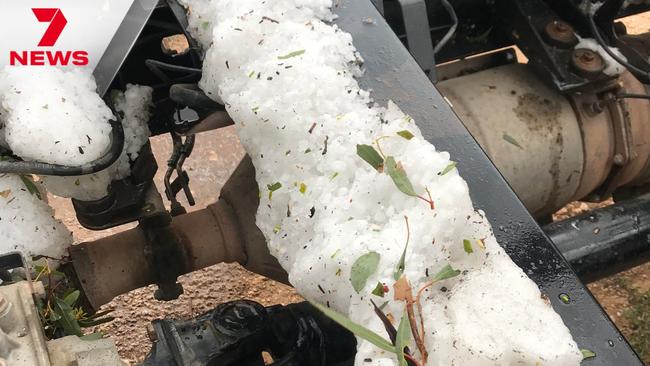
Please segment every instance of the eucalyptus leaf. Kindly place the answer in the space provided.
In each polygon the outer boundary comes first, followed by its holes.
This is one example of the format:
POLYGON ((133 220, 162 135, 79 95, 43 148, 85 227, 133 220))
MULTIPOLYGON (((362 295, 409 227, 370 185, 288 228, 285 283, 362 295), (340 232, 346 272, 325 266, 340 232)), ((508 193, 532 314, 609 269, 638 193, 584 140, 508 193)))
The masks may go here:
POLYGON ((372 294, 376 296, 381 297, 383 298, 385 293, 384 292, 384 285, 380 282, 379 281, 374 289, 373 288, 372 294))
POLYGON ((73 335, 82 336, 83 333, 79 324, 76 318, 75 318, 73 309, 66 303, 62 300, 58 298, 54 297, 53 301, 54 309, 53 309, 60 318, 56 322, 63 330, 66 335, 73 335))
POLYGON ((414 189, 412 184, 409 179, 405 171, 401 165, 397 164, 392 156, 386 157, 386 162, 385 166, 387 174, 390 176, 394 183, 400 191, 407 195, 415 197, 417 194, 414 189))
POLYGON ((450 172, 457 167, 457 162, 452 162, 448 165, 447 165, 443 171, 438 174, 441 176, 443 176, 450 172))
POLYGON ((580 350, 583 356, 583 360, 591 358, 596 357, 596 353, 588 349, 582 349, 580 350))
POLYGON ((464 239, 463 241, 463 245, 464 251, 468 254, 474 253, 473 252, 473 248, 470 240, 464 239))
POLYGON ((317 303, 311 303, 311 304, 337 323, 359 337, 371 343, 379 348, 388 352, 395 353, 396 349, 391 343, 376 333, 354 322, 345 316, 335 311, 317 303))
POLYGON ((270 200, 272 197, 273 192, 277 191, 278 190, 282 187, 282 184, 279 182, 274 182, 276 183, 268 184, 267 187, 269 191, 269 195, 268 196, 270 200))
POLYGON ((395 344, 395 351, 400 366, 408 366, 408 365, 404 356, 404 349, 410 341, 411 335, 411 330, 407 312, 405 310, 399 324, 395 344))
POLYGON ((350 280, 354 289, 358 293, 364 288, 369 277, 376 272, 380 259, 380 254, 373 251, 359 257, 352 265, 351 270, 350 280))
POLYGON ((77 301, 80 295, 80 291, 78 290, 74 290, 64 297, 63 301, 68 305, 71 307, 73 307, 77 301))
POLYGON ((306 52, 303 48, 302 50, 299 50, 291 52, 288 54, 282 56, 278 56, 278 58, 279 60, 283 60, 299 56, 305 53, 306 52))
POLYGON ((506 133, 503 134, 503 139, 507 142, 523 150, 523 148, 515 138, 506 133))
POLYGON ((405 260, 406 252, 408 247, 408 243, 407 242, 403 251, 393 276, 395 280, 399 280, 402 276, 403 273, 405 269, 405 260))
POLYGON ((458 276, 461 272, 462 271, 453 269, 451 265, 448 264, 440 270, 432 279, 435 283, 436 282, 452 278, 458 276))
POLYGON ((20 175, 20 178, 25 186, 29 193, 35 196, 40 200, 42 200, 41 192, 39 190, 32 179, 24 175, 20 175))
POLYGON ((398 135, 402 137, 407 140, 411 140, 414 136, 410 131, 406 130, 401 130, 403 131, 398 131, 397 134, 398 135))
POLYGON ((379 171, 383 171, 384 160, 378 152, 372 146, 368 145, 360 144, 362 145, 357 145, 357 155, 369 164, 375 169, 379 171))

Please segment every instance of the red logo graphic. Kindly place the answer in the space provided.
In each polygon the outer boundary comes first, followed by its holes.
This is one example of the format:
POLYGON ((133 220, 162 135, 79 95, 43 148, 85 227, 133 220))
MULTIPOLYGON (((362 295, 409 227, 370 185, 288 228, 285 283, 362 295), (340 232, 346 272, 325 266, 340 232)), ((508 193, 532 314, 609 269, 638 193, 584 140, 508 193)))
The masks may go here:
POLYGON ((32 10, 39 22, 46 22, 50 24, 38 45, 40 47, 49 47, 54 46, 60 35, 64 29, 67 23, 67 20, 59 8, 33 8, 32 10))
MULTIPOLYGON (((10 51, 9 57, 11 66, 21 65, 26 66, 67 66, 71 65, 78 66, 84 66, 89 64, 88 52, 80 50, 59 51, 27 50, 23 51, 10 51)), ((31 8, 32 11, 39 22, 50 23, 38 45, 40 47, 53 47, 56 43, 68 22, 60 8, 31 8)))

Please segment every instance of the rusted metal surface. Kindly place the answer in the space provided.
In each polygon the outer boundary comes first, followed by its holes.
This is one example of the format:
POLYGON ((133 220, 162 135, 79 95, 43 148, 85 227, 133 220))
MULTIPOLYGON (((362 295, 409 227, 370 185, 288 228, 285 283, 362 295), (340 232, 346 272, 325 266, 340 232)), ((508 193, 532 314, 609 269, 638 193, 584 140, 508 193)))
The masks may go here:
POLYGON ((563 21, 559 20, 555 20, 547 24, 545 28, 545 35, 547 40, 558 47, 569 48, 573 46, 578 43, 578 40, 571 25, 563 21))
MULTIPOLYGON (((264 236, 255 224, 254 219, 259 202, 258 189, 254 178, 255 172, 250 158, 246 156, 223 188, 219 201, 201 210, 174 217, 171 223, 171 234, 175 236, 181 256, 175 259, 182 261, 183 273, 192 272, 218 263, 238 262, 250 270, 281 282, 288 283, 287 276, 275 258, 269 254, 264 236)), ((70 254, 76 275, 91 306, 96 309, 116 296, 156 282, 156 270, 147 256, 148 247, 146 235, 141 227, 133 229, 94 241, 76 245, 70 248, 70 254)))
POLYGON ((581 75, 588 77, 593 76, 597 76, 602 73, 605 68, 605 62, 603 58, 597 53, 591 50, 587 49, 577 49, 573 52, 571 61, 574 69, 581 75))
POLYGON ((612 167, 613 161, 615 141, 613 135, 613 127, 611 123, 609 114, 605 111, 601 110, 595 110, 591 107, 598 104, 599 100, 594 94, 580 94, 576 95, 572 95, 570 99, 577 117, 583 142, 584 155, 583 173, 580 178, 580 182, 578 190, 574 194, 574 199, 580 199, 589 195, 606 180, 609 173, 612 167))

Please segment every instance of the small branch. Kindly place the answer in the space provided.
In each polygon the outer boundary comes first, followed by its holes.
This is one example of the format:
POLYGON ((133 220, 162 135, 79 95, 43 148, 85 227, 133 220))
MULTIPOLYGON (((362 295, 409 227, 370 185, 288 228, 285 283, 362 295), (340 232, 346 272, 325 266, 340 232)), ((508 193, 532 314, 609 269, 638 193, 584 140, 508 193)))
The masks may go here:
POLYGON ((424 329, 422 329, 422 333, 418 330, 418 326, 416 321, 415 316, 414 310, 412 302, 407 302, 406 309, 413 337, 424 362, 425 365, 428 357, 428 353, 424 344, 422 334, 424 333, 424 329))
POLYGON ((414 365, 417 366, 421 366, 421 364, 414 358, 410 355, 406 354, 404 354, 405 359, 410 362, 414 365))
POLYGON ((417 306, 420 319, 421 337, 424 338, 424 326, 423 315, 422 306, 420 300, 422 294, 424 290, 430 287, 437 282, 433 281, 430 281, 430 282, 424 285, 417 293, 415 302, 417 306))
POLYGON ((378 138, 373 142, 377 145, 378 151, 382 158, 385 160, 386 158, 385 154, 383 152, 379 143, 382 139, 386 139, 390 137, 391 136, 382 136, 378 138))

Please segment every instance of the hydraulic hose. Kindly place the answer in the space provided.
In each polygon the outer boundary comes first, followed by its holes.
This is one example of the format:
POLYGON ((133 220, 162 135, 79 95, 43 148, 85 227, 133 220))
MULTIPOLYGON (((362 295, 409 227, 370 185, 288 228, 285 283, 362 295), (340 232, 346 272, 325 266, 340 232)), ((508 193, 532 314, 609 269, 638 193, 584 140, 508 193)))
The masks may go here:
POLYGON ((69 166, 57 164, 52 164, 34 161, 26 161, 11 159, 0 161, 0 174, 10 173, 13 174, 30 174, 52 176, 76 176, 92 174, 104 170, 113 164, 121 155, 124 145, 124 133, 122 125, 121 116, 115 112, 116 119, 109 121, 111 126, 110 147, 106 154, 94 161, 80 166, 69 166))

